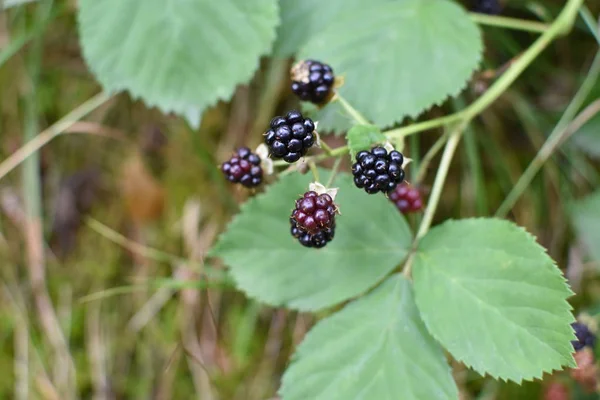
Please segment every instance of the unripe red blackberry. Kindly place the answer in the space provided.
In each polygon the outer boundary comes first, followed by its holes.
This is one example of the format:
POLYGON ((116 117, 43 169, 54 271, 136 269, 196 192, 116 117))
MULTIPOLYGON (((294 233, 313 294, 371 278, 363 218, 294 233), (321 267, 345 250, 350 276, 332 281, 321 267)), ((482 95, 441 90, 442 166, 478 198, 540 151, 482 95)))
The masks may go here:
POLYGON ((335 233, 335 222, 330 226, 314 233, 310 233, 298 226, 298 224, 294 218, 290 218, 291 230, 292 236, 296 238, 303 246, 311 248, 321 248, 326 246, 329 242, 333 240, 335 233))
POLYGON ((241 147, 236 152, 233 157, 221 165, 221 169, 227 180, 233 183, 239 183, 246 187, 251 188, 258 186, 262 182, 263 172, 261 166, 261 161, 259 156, 246 147, 241 147))
POLYGON ((291 88, 294 94, 298 96, 301 101, 308 101, 317 104, 324 104, 330 97, 335 80, 335 77, 332 69, 329 65, 313 60, 306 60, 296 63, 292 69, 292 84, 291 88))
POLYGON ((291 218, 295 220, 299 228, 311 234, 314 234, 332 226, 335 222, 335 217, 337 209, 330 195, 326 194, 319 195, 313 191, 308 191, 301 198, 296 201, 296 206, 292 213, 291 218))
POLYGON ((394 150, 388 153, 386 149, 378 146, 373 148, 369 151, 359 151, 356 156, 356 161, 352 166, 352 170, 355 185, 359 188, 363 188, 368 194, 373 194, 379 192, 389 192, 394 190, 399 183, 404 181, 405 173, 402 167, 404 160, 403 155, 399 152, 394 150))
POLYGON ((412 187, 405 183, 400 183, 394 190, 388 194, 389 198, 396 206, 402 214, 420 211, 423 207, 423 203, 420 191, 416 188, 412 187))
POLYGON ((315 126, 314 122, 308 118, 304 118, 300 112, 294 110, 289 112, 285 117, 277 117, 273 118, 270 124, 270 129, 264 134, 265 138, 265 142, 269 149, 270 154, 273 158, 282 159, 289 163, 295 162, 305 155, 309 149, 316 142, 315 126))

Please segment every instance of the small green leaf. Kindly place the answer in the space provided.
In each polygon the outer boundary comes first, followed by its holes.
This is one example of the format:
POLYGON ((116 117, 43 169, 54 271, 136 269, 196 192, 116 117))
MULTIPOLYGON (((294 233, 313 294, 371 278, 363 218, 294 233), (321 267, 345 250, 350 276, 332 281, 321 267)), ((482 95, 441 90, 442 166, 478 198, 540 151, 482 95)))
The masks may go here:
POLYGON ((591 257, 596 261, 600 261, 600 190, 579 201, 574 205, 571 214, 579 239, 583 242, 591 257))
MULTIPOLYGON (((407 116, 415 117, 427 108, 442 102, 450 95, 458 94, 479 64, 482 51, 482 42, 479 29, 460 6, 449 0, 403 0, 405 1, 381 2, 345 9, 319 34, 314 36, 300 52, 301 58, 319 59, 331 65, 337 75, 345 76, 345 83, 339 90, 342 96, 368 119, 380 127, 391 125, 407 116)), ((341 131, 348 127, 348 116, 335 102, 318 113, 323 131, 341 131)))
POLYGON ((507 221, 492 219, 469 219, 448 222, 431 230, 420 243, 413 270, 416 301, 425 323, 432 334, 454 357, 480 373, 517 382, 541 377, 543 373, 567 366, 574 366, 571 341, 575 338, 570 323, 574 321, 567 299, 572 294, 562 274, 553 261, 526 231, 507 221))
POLYGON ((575 143, 579 148, 595 158, 600 158, 600 113, 594 116, 586 123, 574 134, 573 139, 575 143))
POLYGON ((372 125, 356 125, 349 130, 347 136, 347 142, 353 159, 358 151, 369 149, 372 145, 385 142, 387 140, 386 136, 382 134, 380 129, 376 126, 372 125))
MULTIPOLYGON (((336 304, 359 294, 370 288, 382 279, 399 264, 406 255, 411 243, 411 234, 403 217, 384 196, 370 196, 356 189, 349 174, 341 174, 333 186, 340 188, 336 200, 341 213, 336 220, 336 231, 334 240, 323 249, 308 249, 299 244, 290 234, 289 218, 296 199, 309 189, 310 176, 291 173, 270 186, 266 193, 255 197, 242 206, 241 213, 236 216, 211 253, 220 257, 230 268, 230 272, 238 287, 251 297, 271 305, 303 310, 317 310, 336 304)), ((321 178, 326 180, 326 173, 322 170, 321 178)))
POLYGON ((196 126, 202 111, 219 100, 229 99, 237 85, 248 81, 256 70, 260 57, 269 51, 275 38, 275 29, 278 23, 278 9, 276 0, 224 0, 217 2, 209 0, 125 0, 80 0, 78 18, 83 53, 90 68, 107 91, 127 90, 135 97, 141 97, 149 106, 157 106, 164 112, 175 112, 188 118, 196 126))
POLYGON ((281 391, 283 400, 366 400, 401 399, 405 400, 438 399, 458 399, 458 392, 441 348, 426 330, 414 302, 411 284, 400 275, 394 275, 371 293, 347 305, 344 309, 321 321, 310 331, 298 349, 291 365, 284 374, 281 391))

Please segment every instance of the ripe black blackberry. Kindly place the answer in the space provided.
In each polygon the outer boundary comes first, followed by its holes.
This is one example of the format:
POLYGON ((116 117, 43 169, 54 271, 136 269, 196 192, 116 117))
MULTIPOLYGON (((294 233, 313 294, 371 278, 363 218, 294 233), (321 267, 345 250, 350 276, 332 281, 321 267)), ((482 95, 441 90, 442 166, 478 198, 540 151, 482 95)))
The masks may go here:
POLYGON ((227 180, 233 183, 239 183, 246 187, 251 188, 258 186, 262 182, 263 172, 261 166, 261 161, 259 156, 246 147, 241 147, 236 152, 232 158, 221 165, 221 169, 227 180))
POLYGON ((385 148, 377 146, 368 151, 360 151, 356 156, 356 161, 352 166, 352 170, 355 185, 359 188, 363 188, 368 194, 373 194, 381 191, 386 193, 394 190, 396 186, 404 180, 405 173, 402 167, 404 160, 403 154, 395 150, 388 152, 385 148))
POLYGON ((264 134, 266 143, 273 158, 282 159, 289 163, 295 162, 305 155, 310 147, 315 143, 316 138, 314 122, 308 118, 304 118, 300 112, 293 110, 288 113, 285 117, 276 117, 271 121, 269 130, 264 134))
POLYGON ((306 60, 296 63, 291 71, 292 84, 291 89, 302 101, 308 101, 317 104, 322 104, 327 102, 331 94, 335 79, 334 72, 330 66, 321 62, 312 60, 306 60))
POLYGON ((311 234, 317 233, 332 226, 335 222, 335 217, 337 210, 332 198, 327 193, 319 195, 313 191, 308 191, 301 198, 296 201, 296 206, 292 213, 291 218, 295 220, 299 228, 311 234))
POLYGON ((575 322, 571 324, 571 325, 575 332, 577 340, 571 341, 575 351, 580 351, 585 347, 589 347, 594 350, 596 339, 595 334, 591 332, 587 325, 580 322, 575 322))
POLYGON ((475 12, 491 15, 497 15, 501 13, 502 7, 499 0, 474 0, 472 9, 475 12))
POLYGON ((298 224, 294 218, 290 218, 291 229, 291 233, 303 246, 311 248, 322 248, 326 246, 334 237, 335 233, 335 221, 328 227, 318 231, 314 233, 310 233, 298 226, 298 224))

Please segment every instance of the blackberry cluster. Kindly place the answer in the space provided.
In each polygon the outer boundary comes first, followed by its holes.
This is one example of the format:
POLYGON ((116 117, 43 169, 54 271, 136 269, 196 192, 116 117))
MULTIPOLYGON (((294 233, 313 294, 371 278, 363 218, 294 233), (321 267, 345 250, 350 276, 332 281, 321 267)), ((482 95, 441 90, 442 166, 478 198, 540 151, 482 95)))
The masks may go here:
POLYGON ((246 187, 251 188, 258 186, 262 182, 263 172, 260 165, 261 161, 259 156, 246 147, 241 147, 236 152, 232 158, 221 165, 221 169, 227 180, 233 183, 239 183, 246 187))
POLYGON ((333 71, 329 65, 313 60, 306 60, 298 63, 292 69, 292 83, 291 90, 303 101, 308 101, 317 104, 323 104, 328 100, 331 94, 335 79, 333 71))
POLYGON ((407 184, 401 183, 391 192, 389 194, 389 198, 396 206, 401 213, 405 214, 418 211, 422 209, 423 203, 420 192, 417 188, 411 187, 407 184))
POLYGON ((589 347, 592 349, 595 347, 596 337, 589 329, 588 326, 580 322, 575 322, 571 324, 571 325, 575 332, 577 340, 572 341, 573 348, 577 351, 581 350, 585 347, 589 347))
POLYGON ((292 236, 296 237, 301 244, 307 247, 321 248, 334 238, 335 226, 335 217, 337 209, 331 197, 327 194, 318 195, 315 191, 309 191, 296 201, 295 208, 292 212, 290 219, 292 236))
POLYGON ((271 156, 278 159, 282 159, 289 163, 295 162, 305 155, 310 147, 312 147, 316 139, 314 122, 308 118, 304 118, 300 112, 296 111, 291 111, 284 117, 276 117, 271 121, 269 130, 264 134, 266 143, 269 149, 271 156))
POLYGON ((476 12, 491 15, 497 15, 501 13, 502 9, 501 5, 499 0, 474 0, 473 6, 472 8, 474 12, 476 12))
POLYGON ((404 159, 403 155, 399 152, 394 150, 388 153, 386 149, 382 147, 375 147, 368 151, 360 151, 356 157, 356 161, 352 166, 352 170, 355 185, 359 188, 363 188, 368 194, 373 194, 379 192, 389 192, 394 190, 398 184, 404 180, 405 173, 402 167, 404 159))

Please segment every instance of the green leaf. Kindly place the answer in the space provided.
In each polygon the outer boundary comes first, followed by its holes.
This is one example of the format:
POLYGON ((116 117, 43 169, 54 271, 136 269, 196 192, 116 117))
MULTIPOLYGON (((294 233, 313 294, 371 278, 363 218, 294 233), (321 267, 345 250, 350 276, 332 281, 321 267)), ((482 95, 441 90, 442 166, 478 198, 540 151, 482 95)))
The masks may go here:
POLYGON ((579 239, 583 242, 591 257, 595 260, 600 261, 600 190, 589 196, 576 202, 571 212, 574 225, 579 239))
POLYGON ((237 85, 249 81, 258 65, 259 58, 270 50, 278 21, 277 0, 225 0, 217 2, 206 0, 126 0, 80 0, 78 18, 83 53, 90 68, 107 91, 127 90, 135 97, 141 97, 149 106, 156 106, 165 112, 174 112, 188 117, 194 125, 199 121, 198 115, 207 107, 221 100, 229 99, 237 85))
POLYGON ((522 229, 507 221, 492 219, 470 219, 448 222, 431 230, 422 240, 415 258, 413 273, 416 301, 425 323, 432 334, 454 357, 482 374, 486 373, 494 377, 519 382, 541 377, 543 373, 567 366, 574 366, 571 341, 575 338, 569 323, 574 321, 567 299, 572 294, 560 270, 533 237, 522 229))
POLYGON ((349 130, 347 136, 347 141, 353 159, 358 151, 369 149, 372 145, 385 142, 387 140, 386 136, 382 134, 380 129, 376 126, 372 125, 356 125, 349 130))
MULTIPOLYGON (((292 55, 300 49, 311 37, 319 35, 323 29, 336 19, 339 14, 343 11, 364 5, 364 0, 329 0, 325 1, 319 0, 280 0, 281 23, 278 28, 277 35, 277 39, 274 46, 274 55, 278 57, 287 57, 292 55)), ((372 0, 371 3, 378 3, 398 0, 372 0)))
POLYGON ((596 158, 600 158, 600 113, 594 116, 586 123, 574 134, 573 139, 576 145, 591 156, 596 158))
MULTIPOLYGON (((313 37, 300 52, 301 57, 323 60, 332 66, 336 74, 344 76, 346 82, 339 90, 342 96, 367 118, 379 126, 389 126, 407 116, 415 117, 428 107, 442 102, 450 95, 458 94, 479 64, 482 51, 482 42, 479 29, 460 6, 449 0, 405 0, 371 4, 347 9, 339 15, 319 34, 313 37)), ((347 128, 348 117, 338 104, 334 103, 319 112, 319 120, 324 131, 332 130, 339 131, 347 128)))
POLYGON ((400 275, 394 275, 371 293, 347 305, 344 309, 321 321, 310 331, 298 349, 291 365, 284 374, 281 391, 283 400, 366 400, 401 399, 405 400, 436 399, 458 399, 458 392, 441 348, 426 330, 414 302, 411 284, 400 275))
MULTIPOLYGON (((411 234, 403 217, 384 196, 370 196, 355 188, 349 174, 341 174, 334 185, 340 188, 336 200, 341 213, 336 220, 336 232, 334 240, 323 249, 309 249, 302 246, 290 234, 289 218, 296 199, 308 189, 309 176, 291 173, 269 187, 266 193, 255 197, 242 206, 241 213, 236 216, 211 253, 220 257, 230 268, 230 273, 239 288, 249 296, 271 305, 303 310, 317 310, 336 304, 359 294, 370 288, 382 279, 399 264, 406 255, 411 243, 411 234)), ((323 170, 320 175, 325 182, 325 174, 323 170)))

